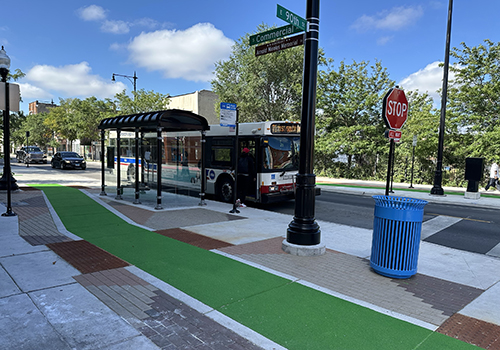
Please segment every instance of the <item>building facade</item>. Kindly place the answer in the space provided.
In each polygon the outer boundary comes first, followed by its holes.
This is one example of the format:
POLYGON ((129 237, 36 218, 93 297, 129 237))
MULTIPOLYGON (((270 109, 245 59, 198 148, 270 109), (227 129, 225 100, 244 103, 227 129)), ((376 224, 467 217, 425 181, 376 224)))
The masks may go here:
POLYGON ((216 112, 216 107, 219 103, 219 99, 217 94, 208 90, 201 90, 192 93, 175 96, 170 97, 170 102, 168 106, 169 109, 177 109, 190 111, 202 116, 207 120, 209 125, 214 124, 220 124, 220 119, 216 112))
POLYGON ((30 116, 31 114, 48 113, 50 109, 50 108, 57 107, 57 106, 52 100, 51 103, 46 103, 40 102, 37 100, 30 103, 29 104, 29 112, 30 116))

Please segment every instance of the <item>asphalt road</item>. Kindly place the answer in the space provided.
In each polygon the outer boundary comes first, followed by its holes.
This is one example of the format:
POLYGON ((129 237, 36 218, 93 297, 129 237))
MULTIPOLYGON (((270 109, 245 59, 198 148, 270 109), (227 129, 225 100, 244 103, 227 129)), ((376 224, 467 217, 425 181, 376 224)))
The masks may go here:
MULTIPOLYGON (((459 205, 428 203, 424 209, 424 222, 439 216, 445 216, 459 219, 457 223, 440 231, 424 240, 426 241, 462 250, 484 254, 500 243, 500 211, 496 209, 490 209, 459 205)), ((321 195, 316 197, 315 218, 319 220, 368 229, 373 229, 374 211, 374 200, 368 196, 323 191, 321 195)), ((278 205, 266 206, 262 209, 293 215, 295 203, 291 201, 278 205)))
MULTIPOLYGON (((458 249, 484 254, 500 243, 500 210, 474 207, 464 205, 440 204, 430 202, 424 208, 424 221, 430 220, 437 217, 442 216, 457 218, 457 222, 425 239, 426 241, 458 249)), ((316 197, 315 218, 319 220, 368 229, 373 229, 374 201, 370 196, 366 196, 326 191, 322 191, 321 195, 316 197)), ((51 169, 50 164, 30 164, 30 172, 39 172, 41 177, 61 179, 83 179, 95 183, 100 183, 100 162, 88 162, 87 170, 69 170, 51 169)), ((284 202, 265 206, 261 205, 257 207, 267 210, 293 215, 295 205, 294 201, 284 202)), ((12 162, 13 173, 25 164, 16 164, 14 158, 12 162)))

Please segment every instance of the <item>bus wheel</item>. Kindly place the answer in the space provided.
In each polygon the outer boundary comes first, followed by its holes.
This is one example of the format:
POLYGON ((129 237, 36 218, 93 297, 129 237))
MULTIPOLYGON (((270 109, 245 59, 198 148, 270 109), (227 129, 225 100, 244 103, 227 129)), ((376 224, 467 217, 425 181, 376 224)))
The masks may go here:
POLYGON ((135 167, 131 164, 130 163, 127 169, 127 180, 130 182, 135 182, 135 167))
POLYGON ((217 194, 220 200, 224 201, 229 203, 233 201, 233 199, 234 183, 232 179, 226 177, 226 178, 221 179, 221 180, 218 185, 217 190, 217 194))

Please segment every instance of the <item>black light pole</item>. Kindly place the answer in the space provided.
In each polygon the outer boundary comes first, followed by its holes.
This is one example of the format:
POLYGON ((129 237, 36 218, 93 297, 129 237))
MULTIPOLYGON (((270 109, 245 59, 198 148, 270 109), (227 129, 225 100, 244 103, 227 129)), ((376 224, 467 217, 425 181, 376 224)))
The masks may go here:
POLYGON ((439 130, 438 151, 435 175, 433 187, 431 190, 431 194, 436 195, 444 195, 444 191, 442 187, 442 162, 443 158, 444 136, 446 109, 447 98, 448 76, 449 64, 450 48, 451 30, 452 14, 453 0, 449 0, 449 4, 447 28, 446 41, 445 55, 442 90, 441 108, 440 125, 439 130))
POLYGON ((288 227, 286 241, 292 244, 306 246, 318 245, 320 242, 320 228, 315 219, 315 185, 316 177, 313 171, 313 164, 315 121, 316 95, 319 36, 319 0, 307 0, 306 17, 308 24, 308 29, 305 34, 304 65, 302 96, 301 125, 301 140, 299 170, 297 177, 296 195, 294 217, 288 227))
POLYGON ((133 85, 134 91, 134 99, 135 101, 136 85, 136 80, 139 78, 136 76, 136 72, 134 70, 134 75, 132 76, 124 75, 113 73, 112 76, 112 81, 116 81, 115 78, 115 76, 123 77, 128 79, 133 85))
POLYGON ((3 175, 0 181, 0 189, 7 189, 7 205, 6 212, 1 215, 4 216, 13 216, 17 215, 12 210, 11 195, 11 191, 13 188, 13 183, 16 190, 18 187, 13 178, 11 173, 10 154, 10 110, 9 101, 10 103, 9 84, 7 81, 7 77, 9 73, 10 64, 10 60, 5 51, 3 45, 0 51, 0 69, 1 79, 5 86, 5 108, 3 112, 4 156, 4 164, 3 175))

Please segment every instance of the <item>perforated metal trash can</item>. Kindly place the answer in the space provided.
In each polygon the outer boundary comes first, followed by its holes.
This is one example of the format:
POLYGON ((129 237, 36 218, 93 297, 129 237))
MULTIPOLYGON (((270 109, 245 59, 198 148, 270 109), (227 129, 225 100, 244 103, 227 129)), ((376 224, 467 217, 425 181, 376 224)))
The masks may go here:
POLYGON ((372 197, 375 199, 374 222, 370 266, 378 273, 385 276, 393 278, 408 278, 416 274, 424 207, 428 202, 424 200, 402 197, 385 196, 380 195, 372 197))

